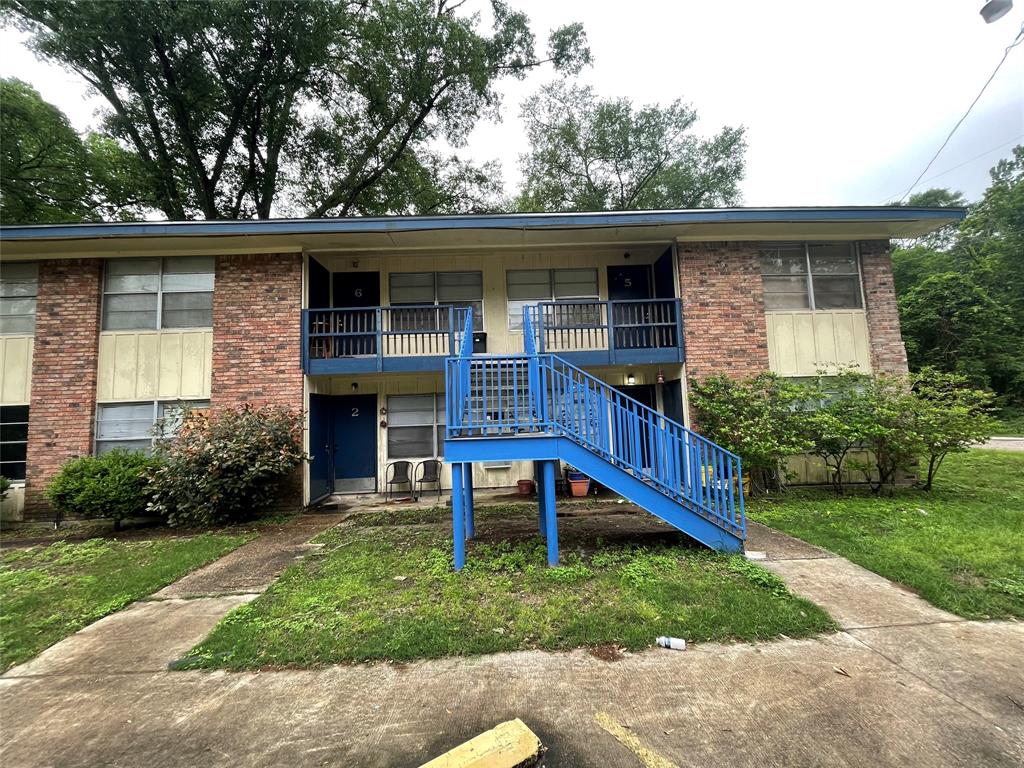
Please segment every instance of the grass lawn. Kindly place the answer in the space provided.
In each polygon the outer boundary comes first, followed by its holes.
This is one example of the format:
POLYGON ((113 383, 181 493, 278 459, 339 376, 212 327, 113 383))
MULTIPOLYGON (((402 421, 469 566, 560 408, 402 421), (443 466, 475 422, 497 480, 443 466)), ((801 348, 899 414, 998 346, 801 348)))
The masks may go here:
POLYGON ((78 543, 61 542, 24 549, 11 549, 0 554, 0 671, 5 671, 92 622, 176 580, 185 574, 224 555, 253 537, 248 534, 236 535, 205 533, 187 537, 163 536, 144 541, 122 541, 94 539, 78 543))
POLYGON ((998 421, 996 431, 996 435, 1003 436, 1024 436, 1024 410, 1018 409, 1007 409, 997 415, 998 421))
POLYGON ((931 493, 908 489, 898 491, 894 496, 878 498, 858 491, 840 499, 826 491, 792 491, 777 501, 760 501, 747 505, 750 518, 835 552, 894 581, 907 585, 936 606, 968 618, 1024 618, 1024 453, 974 450, 947 458, 936 479, 936 487, 931 493))
POLYGON ((812 603, 791 596, 776 576, 740 557, 723 556, 689 546, 676 533, 652 525, 647 514, 617 515, 615 519, 649 526, 637 536, 611 533, 611 541, 601 540, 582 527, 604 519, 587 516, 560 519, 563 566, 547 568, 543 541, 535 535, 536 507, 502 505, 477 508, 479 541, 470 542, 467 568, 458 575, 451 570, 450 511, 380 512, 363 515, 318 537, 325 548, 292 567, 259 599, 230 613, 177 667, 246 669, 281 666, 301 666, 380 659, 400 660, 528 649, 567 649, 580 646, 618 646, 633 650, 652 645, 657 635, 672 635, 692 641, 769 639, 780 635, 801 636, 832 629, 832 620, 812 603))

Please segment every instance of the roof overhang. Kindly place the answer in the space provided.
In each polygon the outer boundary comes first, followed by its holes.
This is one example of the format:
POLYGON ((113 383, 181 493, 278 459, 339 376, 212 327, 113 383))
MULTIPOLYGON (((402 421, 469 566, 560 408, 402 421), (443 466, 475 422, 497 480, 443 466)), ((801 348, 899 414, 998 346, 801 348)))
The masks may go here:
POLYGON ((702 241, 855 240, 916 238, 964 218, 964 208, 860 207, 829 207, 825 208, 748 208, 557 214, 514 214, 420 217, 390 217, 72 224, 0 227, 0 248, 5 259, 101 257, 187 253, 270 253, 332 251, 413 251, 590 246, 617 246, 702 241))

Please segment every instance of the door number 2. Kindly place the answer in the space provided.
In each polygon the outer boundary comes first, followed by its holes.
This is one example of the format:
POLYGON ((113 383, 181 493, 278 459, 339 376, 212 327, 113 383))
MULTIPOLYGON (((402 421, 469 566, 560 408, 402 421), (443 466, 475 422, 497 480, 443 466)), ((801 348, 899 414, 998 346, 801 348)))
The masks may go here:
POLYGON ((351 417, 355 418, 359 416, 359 408, 357 407, 352 407, 351 410, 351 417))

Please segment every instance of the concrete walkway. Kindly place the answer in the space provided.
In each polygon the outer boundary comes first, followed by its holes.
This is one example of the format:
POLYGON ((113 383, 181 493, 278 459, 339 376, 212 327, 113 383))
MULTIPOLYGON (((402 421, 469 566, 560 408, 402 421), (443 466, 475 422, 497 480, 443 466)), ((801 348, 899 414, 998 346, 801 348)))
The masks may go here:
POLYGON ((1024 437, 993 437, 983 444, 978 446, 983 449, 990 449, 1012 451, 1024 451, 1024 437))
POLYGON ((549 748, 544 765, 621 768, 644 766, 1021 766, 1024 756, 1024 625, 1016 622, 967 622, 935 609, 904 590, 837 557, 755 525, 749 548, 767 553, 766 565, 787 579, 794 589, 827 607, 845 630, 819 639, 753 644, 694 646, 684 652, 653 650, 608 663, 579 650, 568 654, 528 652, 397 665, 360 665, 253 673, 168 672, 165 667, 213 625, 213 614, 252 597, 250 593, 186 601, 177 597, 141 604, 96 624, 0 678, 4 766, 66 766, 414 766, 501 721, 521 716, 549 748), (194 631, 185 639, 157 619, 185 604, 196 606, 194 631), (83 634, 105 640, 82 648, 83 634))

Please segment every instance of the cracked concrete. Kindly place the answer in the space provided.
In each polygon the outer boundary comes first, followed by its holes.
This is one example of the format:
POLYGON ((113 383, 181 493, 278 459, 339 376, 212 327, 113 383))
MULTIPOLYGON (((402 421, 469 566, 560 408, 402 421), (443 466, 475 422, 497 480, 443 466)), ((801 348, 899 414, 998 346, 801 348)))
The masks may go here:
MULTIPOLYGON (((546 766, 636 768, 638 760, 594 719, 602 712, 624 726, 645 748, 679 766, 1020 766, 1024 757, 1024 623, 966 621, 937 610, 912 594, 825 551, 754 525, 749 548, 767 552, 765 564, 833 614, 845 630, 822 638, 736 645, 702 644, 683 652, 655 649, 606 663, 581 650, 569 653, 524 652, 393 665, 358 665, 251 673, 170 672, 165 669, 223 606, 210 601, 247 601, 249 595, 142 603, 65 641, 0 679, 4 766, 232 766, 415 766, 503 720, 520 716, 548 747, 546 766), (189 605, 205 616, 189 637, 176 637, 161 617, 189 605), (111 637, 87 653, 70 641, 90 632, 111 637)), ((204 574, 214 588, 248 583, 204 574)))

